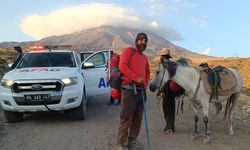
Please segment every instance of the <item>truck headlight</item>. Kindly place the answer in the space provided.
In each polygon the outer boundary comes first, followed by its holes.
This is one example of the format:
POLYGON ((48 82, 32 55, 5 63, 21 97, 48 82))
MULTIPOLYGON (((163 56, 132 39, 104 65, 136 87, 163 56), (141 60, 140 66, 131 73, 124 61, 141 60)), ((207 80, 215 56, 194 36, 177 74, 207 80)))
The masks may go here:
POLYGON ((70 86, 74 85, 78 83, 78 79, 76 77, 72 77, 70 78, 66 78, 61 80, 65 85, 66 86, 70 86))
POLYGON ((14 81, 12 80, 2 79, 1 82, 1 86, 5 87, 6 88, 10 88, 10 87, 14 81))

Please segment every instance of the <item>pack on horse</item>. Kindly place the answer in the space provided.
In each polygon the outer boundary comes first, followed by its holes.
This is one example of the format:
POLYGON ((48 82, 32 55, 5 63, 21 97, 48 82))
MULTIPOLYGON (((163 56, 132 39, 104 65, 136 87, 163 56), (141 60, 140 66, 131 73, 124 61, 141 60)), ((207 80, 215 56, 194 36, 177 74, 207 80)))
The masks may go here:
POLYGON ((198 114, 200 109, 202 108, 204 117, 203 119, 205 132, 204 143, 210 143, 209 114, 209 103, 219 103, 224 100, 228 101, 227 102, 224 117, 226 118, 228 113, 229 120, 228 133, 233 136, 233 129, 232 125, 233 117, 233 112, 236 105, 236 101, 238 100, 243 85, 243 81, 241 76, 237 70, 231 68, 225 69, 219 73, 220 78, 221 78, 216 98, 211 100, 211 94, 213 90, 210 86, 207 86, 208 81, 208 76, 205 72, 203 68, 195 68, 184 66, 179 65, 174 62, 167 62, 159 65, 159 66, 154 75, 149 87, 151 91, 155 91, 163 85, 170 80, 172 80, 182 87, 185 91, 192 105, 192 107, 195 113, 194 116, 195 125, 193 135, 193 139, 197 139, 199 132, 199 119, 198 114), (225 84, 226 86, 222 86, 225 84))

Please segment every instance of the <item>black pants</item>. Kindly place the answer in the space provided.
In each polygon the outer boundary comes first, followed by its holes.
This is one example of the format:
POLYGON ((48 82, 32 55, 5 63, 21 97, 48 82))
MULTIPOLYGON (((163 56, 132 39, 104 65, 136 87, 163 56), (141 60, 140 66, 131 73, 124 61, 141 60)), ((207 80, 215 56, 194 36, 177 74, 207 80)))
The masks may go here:
POLYGON ((175 97, 177 97, 170 92, 167 93, 167 94, 163 96, 163 110, 166 123, 166 125, 164 131, 169 130, 175 131, 175 97))

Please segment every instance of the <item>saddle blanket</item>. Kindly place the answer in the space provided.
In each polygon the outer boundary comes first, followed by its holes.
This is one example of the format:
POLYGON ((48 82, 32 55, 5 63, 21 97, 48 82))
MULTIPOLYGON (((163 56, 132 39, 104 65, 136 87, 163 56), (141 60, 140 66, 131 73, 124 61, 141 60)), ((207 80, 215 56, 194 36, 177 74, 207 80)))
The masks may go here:
MULTIPOLYGON (((221 72, 219 72, 220 80, 220 85, 218 89, 218 94, 221 96, 225 96, 231 93, 231 91, 235 88, 237 84, 237 80, 235 74, 231 71, 229 69, 225 69, 221 72)), ((202 76, 202 80, 204 84, 206 92, 208 93, 206 94, 211 94, 212 90, 212 88, 209 82, 208 75, 207 73, 203 73, 202 76)))

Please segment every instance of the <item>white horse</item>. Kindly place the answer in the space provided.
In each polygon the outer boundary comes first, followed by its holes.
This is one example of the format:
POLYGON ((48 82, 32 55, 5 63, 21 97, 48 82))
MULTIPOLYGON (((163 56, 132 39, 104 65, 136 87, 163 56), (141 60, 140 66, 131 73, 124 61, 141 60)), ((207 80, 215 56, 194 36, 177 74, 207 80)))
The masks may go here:
MULTIPOLYGON (((154 92, 167 82, 168 80, 172 80, 178 84, 184 89, 188 97, 191 101, 192 106, 195 113, 194 116, 195 124, 194 131, 192 136, 193 140, 198 138, 199 130, 199 120, 198 113, 200 108, 202 108, 204 117, 203 120, 205 128, 205 132, 204 143, 210 143, 210 136, 209 123, 208 125, 209 119, 209 103, 210 95, 206 93, 203 81, 200 78, 200 73, 197 69, 190 67, 180 65, 174 62, 168 62, 163 64, 160 64, 158 69, 155 73, 151 81, 149 86, 150 90, 154 92)), ((232 124, 233 116, 233 112, 242 89, 243 83, 242 78, 238 71, 231 68, 229 68, 235 75, 237 80, 237 84, 235 88, 226 96, 219 96, 217 102, 224 101, 222 100, 227 100, 227 105, 228 109, 225 110, 225 117, 229 112, 229 120, 228 133, 233 136, 233 129, 232 124)))

